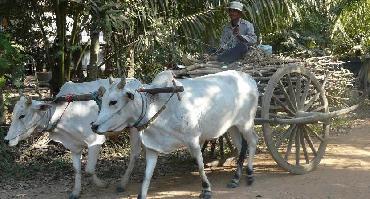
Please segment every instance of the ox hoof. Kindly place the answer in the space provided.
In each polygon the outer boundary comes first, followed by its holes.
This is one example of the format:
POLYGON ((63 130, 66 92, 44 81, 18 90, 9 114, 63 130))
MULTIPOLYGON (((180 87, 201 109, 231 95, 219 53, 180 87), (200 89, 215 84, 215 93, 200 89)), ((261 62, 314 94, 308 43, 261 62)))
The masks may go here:
POLYGON ((247 177, 247 185, 250 186, 252 185, 254 181, 254 177, 247 177))
POLYGON ((79 197, 79 196, 72 193, 69 195, 69 199, 78 199, 79 197))
POLYGON ((143 199, 142 195, 140 193, 137 197, 137 199, 143 199))
POLYGON ((199 198, 204 199, 212 199, 212 195, 211 191, 203 190, 202 191, 202 192, 199 197, 199 198))
MULTIPOLYGON (((116 187, 116 191, 120 193, 125 192, 125 188, 123 186, 119 185, 116 187)), ((139 196, 138 195, 138 197, 139 197, 139 196)))
POLYGON ((227 184, 227 188, 234 188, 239 187, 239 183, 234 181, 233 179, 231 182, 227 184))

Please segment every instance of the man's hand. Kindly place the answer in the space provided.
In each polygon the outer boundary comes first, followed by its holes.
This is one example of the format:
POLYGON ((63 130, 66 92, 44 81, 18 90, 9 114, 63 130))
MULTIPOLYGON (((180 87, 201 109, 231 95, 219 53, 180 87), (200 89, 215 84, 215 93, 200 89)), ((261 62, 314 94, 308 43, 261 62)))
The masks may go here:
POLYGON ((233 33, 236 37, 237 36, 240 34, 239 30, 239 26, 237 26, 233 28, 233 33))

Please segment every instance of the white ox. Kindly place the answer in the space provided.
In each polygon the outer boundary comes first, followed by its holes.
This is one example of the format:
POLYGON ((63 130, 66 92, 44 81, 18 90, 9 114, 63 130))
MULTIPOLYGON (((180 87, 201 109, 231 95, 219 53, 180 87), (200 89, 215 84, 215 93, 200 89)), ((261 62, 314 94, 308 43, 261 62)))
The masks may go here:
MULTIPOLYGON (((81 191, 81 160, 82 150, 87 144, 88 150, 88 159, 86 168, 86 172, 91 175, 94 183, 100 187, 105 187, 106 183, 98 178, 95 172, 95 168, 100 151, 101 145, 106 141, 105 136, 96 134, 91 129, 91 123, 96 120, 98 113, 98 105, 93 101, 76 101, 71 103, 67 106, 68 102, 54 103, 31 100, 25 97, 21 97, 14 107, 12 118, 12 122, 5 140, 11 146, 17 145, 19 141, 23 140, 30 136, 33 132, 46 131, 52 130, 49 135, 50 139, 61 143, 72 152, 72 156, 73 166, 75 170, 75 183, 70 198, 78 198, 81 191)), ((86 94, 96 91, 100 86, 107 87, 110 85, 108 79, 103 79, 90 82, 78 83, 67 82, 63 85, 57 97, 72 94, 86 94)), ((131 135, 133 146, 141 145, 138 143, 139 136, 135 134, 131 135)), ((124 178, 127 182, 132 170, 127 169, 124 178)), ((133 168, 134 161, 130 161, 129 168, 133 168)), ((135 83, 137 80, 128 80, 128 84, 135 83)))
MULTIPOLYGON (((176 79, 175 83, 184 87, 184 92, 180 93, 181 101, 175 95, 170 99, 165 108, 149 127, 139 133, 146 150, 146 168, 145 175, 138 198, 146 198, 149 185, 157 160, 159 153, 168 153, 184 146, 188 148, 191 154, 196 160, 199 167, 199 171, 202 182, 202 189, 201 198, 211 198, 211 186, 205 174, 201 150, 201 145, 206 140, 219 137, 227 131, 231 134, 234 143, 239 151, 239 159, 236 173, 228 187, 235 187, 239 185, 247 145, 244 139, 247 141, 249 153, 248 162, 248 184, 253 183, 253 157, 255 153, 258 138, 253 129, 255 116, 257 108, 258 94, 256 83, 250 76, 244 73, 235 71, 228 71, 192 79, 176 79)), ((172 86, 173 75, 171 71, 165 71, 156 76, 151 85, 124 85, 124 81, 113 84, 104 94, 102 100, 102 108, 96 121, 91 128, 100 135, 110 131, 120 131, 126 127, 136 127, 147 123, 158 111, 169 98, 171 94, 163 93, 154 95, 141 93, 136 90, 143 86, 154 88, 172 86)))

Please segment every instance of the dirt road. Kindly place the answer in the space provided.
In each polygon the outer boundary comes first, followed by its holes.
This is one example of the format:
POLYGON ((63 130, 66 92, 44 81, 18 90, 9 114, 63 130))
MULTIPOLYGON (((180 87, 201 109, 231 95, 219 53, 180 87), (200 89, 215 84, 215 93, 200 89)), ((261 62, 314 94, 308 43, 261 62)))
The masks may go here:
MULTIPOLYGON (((211 169, 207 169, 208 176, 212 184, 213 193, 214 199, 279 198, 321 198, 325 199, 340 198, 351 199, 370 198, 370 119, 366 119, 361 126, 352 129, 350 133, 338 136, 332 137, 327 148, 325 156, 318 169, 310 173, 303 175, 292 175, 278 168, 276 164, 268 154, 259 154, 256 156, 255 169, 255 182, 252 187, 247 187, 244 178, 240 187, 233 189, 227 189, 225 186, 232 176, 232 171, 233 167, 218 167, 211 169)), ((156 179, 152 180, 149 192, 149 198, 158 198, 179 199, 198 198, 201 187, 198 172, 190 172, 170 175, 168 176, 160 176, 156 179)), ((28 189, 19 189, 8 187, 10 189, 4 190, 0 190, 0 198, 67 198, 72 184, 71 180, 56 179, 46 184, 39 184, 36 178, 34 182, 28 189)), ((88 186, 83 185, 83 192, 81 198, 120 198, 136 198, 137 191, 140 187, 140 183, 134 183, 130 184, 126 193, 115 193, 115 180, 111 179, 111 185, 106 189, 99 189, 92 185, 88 186)))

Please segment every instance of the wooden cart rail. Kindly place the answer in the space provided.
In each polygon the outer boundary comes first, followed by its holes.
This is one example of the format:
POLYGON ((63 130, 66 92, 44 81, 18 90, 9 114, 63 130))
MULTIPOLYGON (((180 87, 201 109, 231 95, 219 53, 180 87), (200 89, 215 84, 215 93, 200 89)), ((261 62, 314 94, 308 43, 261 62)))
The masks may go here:
POLYGON ((273 118, 269 119, 260 118, 256 118, 255 121, 256 124, 270 123, 273 124, 303 124, 319 122, 319 121, 324 122, 335 117, 346 114, 352 111, 353 111, 359 107, 359 104, 358 104, 347 108, 327 113, 317 112, 302 112, 298 114, 297 114, 296 118, 288 119, 273 118))

